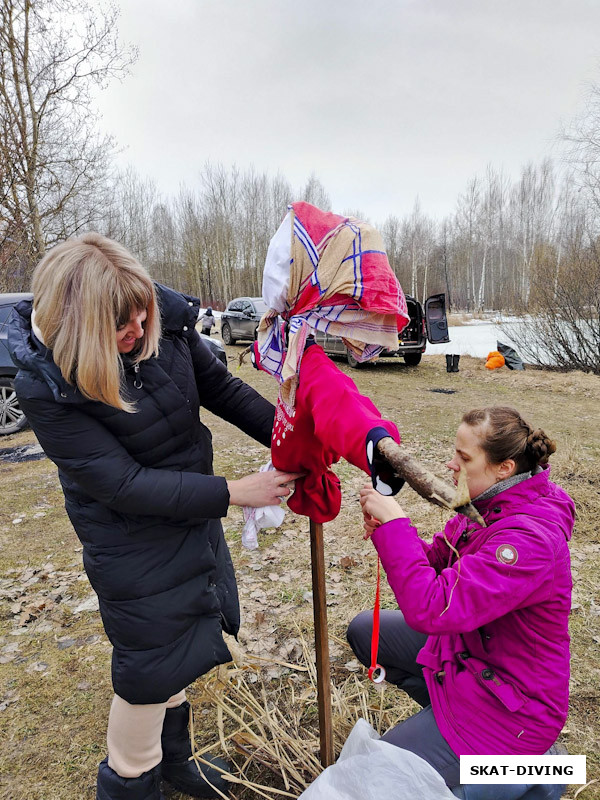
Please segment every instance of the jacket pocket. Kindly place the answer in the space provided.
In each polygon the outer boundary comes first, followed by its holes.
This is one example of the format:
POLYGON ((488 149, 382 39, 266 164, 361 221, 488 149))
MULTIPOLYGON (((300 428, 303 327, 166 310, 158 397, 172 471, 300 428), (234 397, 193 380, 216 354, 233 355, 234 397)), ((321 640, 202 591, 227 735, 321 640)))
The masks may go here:
POLYGON ((479 659, 473 657, 465 653, 459 653, 457 657, 460 663, 475 676, 477 680, 486 690, 497 698, 508 711, 515 712, 524 706, 528 699, 515 685, 499 677, 496 672, 479 659))
POLYGON ((478 675, 479 679, 486 689, 496 696, 500 701, 509 711, 514 712, 518 711, 527 702, 527 698, 512 684, 500 679, 492 669, 485 669, 478 675))

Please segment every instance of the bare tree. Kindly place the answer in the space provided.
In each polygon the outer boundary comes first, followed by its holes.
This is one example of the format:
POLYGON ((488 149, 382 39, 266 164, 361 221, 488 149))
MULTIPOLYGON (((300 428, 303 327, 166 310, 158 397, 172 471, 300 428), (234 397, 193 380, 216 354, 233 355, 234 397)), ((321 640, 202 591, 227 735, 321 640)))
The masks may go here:
MULTIPOLYGON (((83 0, 0 0, 0 173, 2 177, 0 216, 0 238, 8 238, 23 254, 25 273, 29 271, 49 245, 88 226, 106 199, 98 189, 106 177, 113 141, 97 132, 97 116, 93 104, 93 92, 105 86, 109 79, 123 75, 135 58, 135 51, 119 44, 116 24, 118 11, 83 0)), ((24 273, 18 283, 25 286, 29 275, 24 273)))
POLYGON ((302 200, 316 206, 321 209, 327 211, 331 210, 331 202, 330 197, 322 183, 313 172, 310 176, 304 188, 300 194, 302 200))
POLYGON ((537 284, 530 307, 530 314, 523 317, 518 324, 505 326, 508 333, 517 343, 521 355, 535 363, 551 368, 566 370, 579 370, 600 374, 600 241, 596 239, 585 248, 571 247, 564 261, 565 268, 557 286, 551 281, 541 281, 537 284))
POLYGON ((148 178, 141 178, 133 168, 129 167, 125 171, 116 173, 112 179, 111 200, 102 211, 102 216, 95 225, 106 235, 120 242, 130 249, 141 262, 150 268, 153 248, 153 219, 155 210, 162 202, 154 181, 148 178))
POLYGON ((399 279, 401 278, 401 264, 402 248, 401 225, 400 219, 396 216, 390 214, 380 228, 391 268, 399 279))
POLYGON ((521 256, 518 274, 519 281, 518 288, 522 305, 526 309, 529 304, 533 266, 536 254, 539 250, 540 245, 548 240, 555 194, 555 182, 551 162, 547 158, 538 166, 530 163, 522 170, 520 182, 514 187, 512 203, 516 236, 521 256))
POLYGON ((585 110, 562 136, 567 148, 566 159, 571 167, 558 194, 554 188, 553 176, 544 164, 537 171, 530 167, 522 174, 526 181, 526 210, 522 217, 528 224, 518 226, 520 243, 530 269, 530 293, 527 304, 530 315, 525 316, 518 329, 520 348, 524 355, 545 366, 563 369, 579 369, 600 374, 600 225, 598 221, 600 206, 600 87, 593 87, 585 110), (527 234, 528 246, 523 249, 523 240, 530 225, 535 231, 527 234))
POLYGON ((584 109, 563 132, 561 138, 566 147, 566 157, 572 166, 579 183, 595 206, 597 213, 600 209, 600 85, 595 85, 590 88, 584 109))
POLYGON ((154 278, 180 291, 188 290, 185 283, 180 254, 180 249, 175 220, 170 205, 159 201, 152 210, 151 229, 151 236, 152 248, 149 268, 154 278))

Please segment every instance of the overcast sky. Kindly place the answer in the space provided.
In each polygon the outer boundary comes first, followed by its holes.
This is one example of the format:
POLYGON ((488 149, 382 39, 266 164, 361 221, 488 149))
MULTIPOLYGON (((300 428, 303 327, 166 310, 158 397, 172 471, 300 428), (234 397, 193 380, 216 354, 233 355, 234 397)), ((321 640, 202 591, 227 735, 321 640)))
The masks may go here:
POLYGON ((418 195, 423 211, 439 219, 450 212, 468 180, 491 164, 515 178, 523 164, 552 155, 560 125, 582 109, 587 85, 600 82, 600 0, 288 0, 119 0, 121 38, 136 45, 141 55, 125 82, 112 84, 99 98, 105 127, 124 149, 120 163, 133 165, 142 176, 153 178, 164 195, 175 194, 181 182, 193 187, 206 160, 282 174, 298 189, 314 171, 330 194, 333 210, 359 209, 376 223, 393 213, 399 216, 409 213, 418 195))

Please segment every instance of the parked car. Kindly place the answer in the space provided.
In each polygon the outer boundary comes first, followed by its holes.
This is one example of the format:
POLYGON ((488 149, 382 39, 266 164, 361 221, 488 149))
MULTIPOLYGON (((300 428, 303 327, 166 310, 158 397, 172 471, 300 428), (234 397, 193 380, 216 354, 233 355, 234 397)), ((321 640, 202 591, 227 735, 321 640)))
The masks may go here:
POLYGON ((253 341, 256 337, 256 332, 260 319, 268 309, 262 298, 258 297, 242 297, 231 300, 226 309, 221 315, 221 337, 226 345, 230 345, 241 339, 253 341))
POLYGON ((227 358, 225 349, 220 341, 200 332, 199 333, 200 337, 218 359, 227 367, 227 358))
POLYGON ((8 294, 0 294, 0 435, 6 435, 15 433, 25 427, 27 423, 25 415, 21 409, 14 388, 14 378, 17 372, 17 368, 12 360, 7 347, 7 322, 14 306, 22 300, 33 298, 31 293, 12 293, 8 294))
MULTIPOLYGON (((417 366, 420 362, 428 340, 431 344, 449 342, 444 294, 437 294, 429 297, 425 302, 425 309, 418 300, 407 294, 406 299, 410 319, 407 325, 399 334, 399 348, 392 350, 387 349, 382 352, 379 357, 401 357, 408 366, 417 366)), ((344 355, 351 367, 358 368, 362 365, 344 343, 341 338, 317 331, 316 340, 329 355, 344 355)))

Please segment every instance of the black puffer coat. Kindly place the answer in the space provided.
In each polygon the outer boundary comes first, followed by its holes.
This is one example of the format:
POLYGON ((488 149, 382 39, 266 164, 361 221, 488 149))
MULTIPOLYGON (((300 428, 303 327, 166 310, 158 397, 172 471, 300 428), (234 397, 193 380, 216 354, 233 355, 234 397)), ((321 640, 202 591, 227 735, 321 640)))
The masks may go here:
POLYGON ((270 446, 274 407, 239 379, 234 378, 203 343, 194 328, 200 302, 157 285, 163 328, 159 355, 134 367, 125 362, 127 390, 139 410, 132 415, 101 403, 87 400, 63 379, 49 352, 31 333, 31 302, 22 302, 15 308, 9 330, 9 348, 19 368, 15 383, 19 401, 44 451, 57 464, 69 517, 83 545, 84 566, 97 594, 105 630, 113 646, 112 676, 115 692, 131 704, 161 703, 218 664, 231 659, 220 631, 238 633, 239 607, 234 571, 219 519, 227 514, 229 497, 225 478, 213 476, 211 434, 198 417, 201 405, 235 425, 263 444, 270 446))

